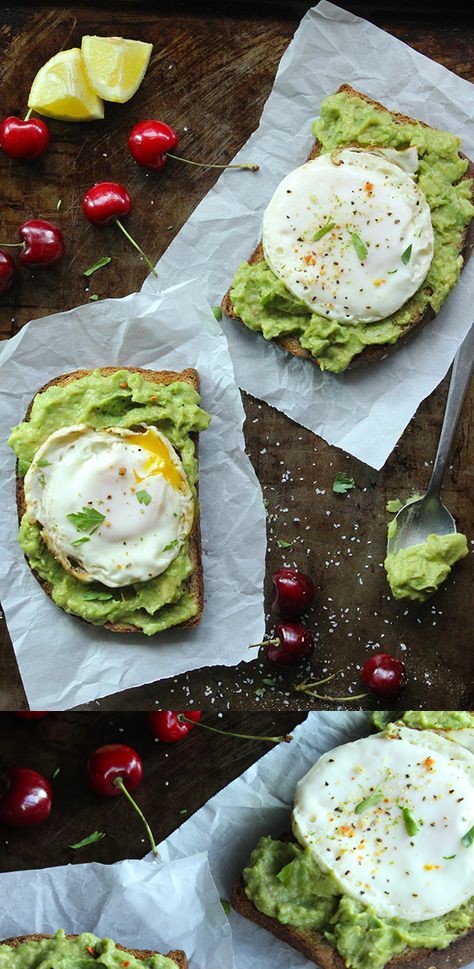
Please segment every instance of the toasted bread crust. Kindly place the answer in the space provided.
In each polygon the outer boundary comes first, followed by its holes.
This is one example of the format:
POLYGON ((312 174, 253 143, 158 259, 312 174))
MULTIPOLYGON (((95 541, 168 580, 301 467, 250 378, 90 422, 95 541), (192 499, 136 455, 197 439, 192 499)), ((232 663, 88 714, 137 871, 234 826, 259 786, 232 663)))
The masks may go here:
MULTIPOLYGON (((189 553, 193 566, 193 572, 188 580, 188 591, 198 604, 198 611, 194 617, 171 628, 195 627, 201 620, 204 602, 204 588, 201 549, 201 539, 199 509, 198 503, 193 528, 189 540, 189 553)), ((146 379, 152 382, 165 385, 179 381, 190 383, 196 391, 200 391, 200 381, 198 372, 191 367, 180 372, 168 371, 154 371, 131 367, 102 367, 97 369, 104 376, 123 370, 140 373, 146 379)), ((60 375, 39 388, 28 407, 24 420, 29 421, 35 397, 53 386, 64 386, 73 381, 89 375, 94 371, 83 369, 60 375)), ((19 522, 26 510, 23 478, 19 476, 17 462, 16 485, 16 496, 19 522)), ((101 628, 105 628, 115 633, 144 633, 141 629, 130 624, 117 623, 104 623, 101 628)), ((52 599, 52 586, 35 571, 31 569, 36 579, 50 599, 52 599)), ((198 433, 191 434, 195 448, 196 457, 198 457, 198 433)), ((75 616, 82 621, 94 625, 82 617, 75 616)))
MULTIPOLYGON (((281 924, 276 918, 270 917, 259 911, 245 893, 245 883, 240 877, 233 885, 231 896, 232 907, 244 917, 262 927, 276 937, 304 955, 322 969, 347 969, 345 961, 335 947, 328 943, 320 933, 306 929, 298 929, 294 926, 281 924)), ((408 966, 412 969, 452 969, 464 966, 473 957, 474 931, 470 932, 449 945, 447 949, 441 950, 417 949, 407 949, 393 958, 386 964, 385 969, 399 969, 403 966, 408 966), (433 967, 433 959, 437 961, 433 967)))
MULTIPOLYGON (((404 329, 402 334, 394 344, 385 344, 368 346, 353 358, 344 372, 355 367, 386 358, 394 349, 404 344, 414 331, 434 319, 436 313, 428 306, 421 314, 417 314, 404 329)), ((313 364, 318 365, 318 359, 302 346, 296 336, 273 337, 273 341, 295 356, 310 360, 313 364)), ((474 245, 474 220, 471 221, 464 231, 460 251, 465 265, 474 245)), ((363 100, 372 105, 375 109, 384 111, 388 110, 384 105, 344 83, 338 89, 337 93, 344 93, 363 100)), ((235 311, 231 296, 232 282, 221 303, 222 313, 246 326, 235 311)), ((417 123, 430 128, 426 123, 410 117, 399 112, 389 111, 395 123, 417 123)), ((265 259, 261 240, 248 259, 250 266, 265 259)), ((321 146, 319 142, 315 141, 306 161, 312 160, 320 154, 321 146)), ((468 168, 462 179, 474 178, 474 163, 468 159, 468 168)), ((460 157, 467 157, 460 152, 460 157)))
MULTIPOLYGON (((40 941, 43 939, 53 938, 53 936, 46 934, 39 934, 35 934, 20 936, 3 940, 0 944, 5 944, 17 949, 22 943, 40 941)), ((164 955, 175 963, 178 969, 189 969, 188 961, 184 950, 173 950, 164 955)), ((160 954, 152 950, 130 949, 116 943, 116 948, 132 955, 137 959, 141 961, 151 958, 154 955, 160 954)), ((73 940, 78 938, 78 934, 66 934, 67 939, 73 940)))

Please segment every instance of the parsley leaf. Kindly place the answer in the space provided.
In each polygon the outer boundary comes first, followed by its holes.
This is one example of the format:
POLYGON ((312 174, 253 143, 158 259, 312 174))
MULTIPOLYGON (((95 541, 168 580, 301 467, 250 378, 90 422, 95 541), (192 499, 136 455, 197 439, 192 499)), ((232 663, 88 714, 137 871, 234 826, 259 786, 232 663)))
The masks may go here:
POLYGON ((336 223, 334 222, 328 222, 325 226, 321 227, 312 237, 312 241, 317 241, 325 235, 335 227, 336 223))
POLYGON ((407 265, 410 260, 412 251, 412 244, 410 244, 402 254, 401 256, 401 260, 404 265, 407 265))
POLYGON ((386 509, 388 513, 395 514, 399 512, 403 506, 403 502, 399 499, 392 499, 386 502, 386 509))
POLYGON ((363 800, 356 805, 355 810, 355 814, 360 814, 369 808, 377 806, 382 800, 384 795, 381 789, 376 789, 373 793, 363 800))
POLYGON ((70 844, 68 847, 75 849, 79 849, 88 845, 93 844, 101 840, 105 837, 105 833, 95 831, 89 836, 74 844, 70 844))
POLYGON ((474 844, 474 826, 462 837, 462 844, 467 848, 474 844))
POLYGON ((291 548, 293 543, 282 539, 277 539, 277 544, 280 548, 284 549, 291 548))
POLYGON ((216 320, 220 321, 222 318, 222 310, 220 306, 217 305, 212 307, 212 311, 214 316, 216 320))
POLYGON ((345 494, 351 489, 355 488, 355 483, 352 477, 347 475, 343 472, 338 472, 334 481, 332 487, 333 492, 341 494, 345 494))
POLYGON ((228 917, 231 911, 231 907, 229 902, 225 899, 221 898, 220 901, 225 913, 228 917))
POLYGON ((99 269, 107 265, 111 262, 111 257, 101 257, 98 261, 83 272, 83 276, 89 277, 99 269))
POLYGON ((136 497, 139 503, 147 505, 151 502, 152 498, 150 494, 145 490, 141 490, 136 492, 136 497))
POLYGON ((165 552, 172 549, 173 548, 178 544, 178 539, 174 539, 174 540, 168 543, 162 550, 162 552, 165 552))
POLYGON ((359 260, 363 262, 367 256, 368 250, 366 246, 360 237, 356 232, 351 232, 350 235, 359 260))
POLYGON ((83 544, 89 541, 91 539, 87 536, 83 536, 83 537, 76 539, 70 543, 74 546, 78 546, 83 544))
POLYGON ((87 506, 83 506, 82 511, 68 514, 67 517, 75 526, 78 531, 86 531, 92 534, 96 531, 105 519, 105 516, 92 507, 87 506))
MULTIPOLYGON (((420 829, 419 825, 415 819, 410 809, 405 806, 402 810, 402 816, 408 836, 415 836, 420 829)), ((473 830, 473 839, 474 837, 474 828, 473 830)))

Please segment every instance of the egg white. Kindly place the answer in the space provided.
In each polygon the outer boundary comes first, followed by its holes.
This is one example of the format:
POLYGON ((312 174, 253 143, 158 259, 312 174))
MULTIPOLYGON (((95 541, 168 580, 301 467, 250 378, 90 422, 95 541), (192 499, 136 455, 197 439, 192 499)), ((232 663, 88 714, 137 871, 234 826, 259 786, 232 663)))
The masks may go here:
POLYGON ((428 272, 433 257, 434 239, 429 206, 413 175, 417 160, 416 149, 400 152, 395 150, 346 148, 336 152, 322 154, 288 174, 276 189, 263 217, 263 250, 268 265, 294 295, 307 304, 313 312, 341 323, 372 322, 386 318, 400 308, 421 286, 428 272))
POLYGON ((37 452, 24 480, 26 509, 29 520, 40 524, 42 537, 55 557, 66 570, 84 582, 98 581, 111 588, 149 580, 164 572, 179 552, 194 524, 194 499, 180 458, 166 437, 152 426, 132 431, 117 426, 97 431, 86 425, 74 425, 59 430, 50 435, 37 452))
POLYGON ((338 747, 322 756, 297 786, 293 817, 293 831, 299 842, 309 850, 323 871, 332 873, 344 893, 375 909, 380 917, 398 916, 411 921, 422 921, 445 914, 469 899, 474 893, 474 845, 467 847, 461 841, 474 824, 474 755, 463 747, 431 732, 398 727, 389 734, 378 734, 338 747), (408 809, 420 828, 415 834, 409 834, 403 815, 403 808, 408 809), (379 803, 356 812, 356 808, 377 791, 383 795, 379 803))

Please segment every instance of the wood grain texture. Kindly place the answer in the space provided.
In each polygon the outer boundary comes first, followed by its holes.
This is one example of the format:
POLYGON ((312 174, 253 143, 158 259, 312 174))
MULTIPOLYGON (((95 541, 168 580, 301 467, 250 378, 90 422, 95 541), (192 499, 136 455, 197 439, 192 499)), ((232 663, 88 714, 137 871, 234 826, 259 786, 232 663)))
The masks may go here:
MULTIPOLYGON (((298 671, 279 671, 256 652, 252 662, 231 668, 213 667, 125 692, 93 705, 106 710, 168 706, 171 689, 174 705, 186 706, 191 695, 200 707, 282 709, 332 705, 303 697, 293 686, 308 675, 319 677, 338 669, 345 671, 326 689, 332 697, 360 693, 359 666, 378 647, 404 657, 411 681, 399 701, 400 707, 466 707, 473 704, 473 658, 469 625, 473 555, 460 562, 449 584, 425 605, 398 603, 389 598, 384 572, 386 500, 426 487, 440 429, 447 388, 447 380, 422 404, 381 472, 377 472, 329 445, 272 408, 244 394, 246 446, 268 502, 268 547, 265 591, 268 633, 277 619, 271 611, 271 573, 283 563, 307 569, 315 579, 318 594, 309 618, 318 645, 313 659, 298 671), (345 497, 332 494, 332 483, 338 470, 353 476, 358 487, 345 497), (292 544, 286 551, 277 544, 282 540, 292 544)), ((138 94, 126 105, 107 105, 105 121, 76 125, 51 121, 52 146, 42 161, 19 165, 0 155, 1 239, 14 241, 20 221, 39 214, 54 219, 64 231, 67 257, 49 272, 22 272, 18 284, 0 300, 0 332, 7 338, 29 320, 87 302, 90 295, 121 297, 140 288, 146 273, 144 265, 115 227, 97 228, 88 225, 80 211, 81 194, 95 181, 109 178, 127 184, 135 204, 126 224, 152 259, 158 259, 219 174, 170 162, 162 172, 148 173, 133 162, 125 147, 127 133, 137 120, 154 116, 172 123, 182 135, 180 151, 189 157, 229 161, 258 124, 280 60, 308 4, 204 5, 198 15, 191 4, 122 3, 113 6, 113 32, 154 42, 151 64, 138 94), (82 272, 104 254, 112 256, 111 264, 87 279, 82 272)), ((60 48, 78 44, 83 33, 110 34, 111 7, 19 4, 4 7, 0 36, 0 76, 2 113, 24 112, 31 78, 42 63, 60 48)), ((474 31, 453 6, 448 23, 421 15, 421 4, 384 7, 368 3, 350 7, 464 78, 473 80, 472 48, 474 31)), ((444 485, 444 500, 468 536, 474 536, 472 504, 470 500, 473 394, 465 403, 444 485)), ((0 655, 0 709, 18 709, 26 703, 6 628, 0 655)))

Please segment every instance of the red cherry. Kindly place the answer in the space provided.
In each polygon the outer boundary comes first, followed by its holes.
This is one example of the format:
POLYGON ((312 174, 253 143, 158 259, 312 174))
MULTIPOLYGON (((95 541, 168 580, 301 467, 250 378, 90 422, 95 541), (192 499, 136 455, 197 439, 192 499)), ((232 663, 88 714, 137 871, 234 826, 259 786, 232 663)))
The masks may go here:
POLYGON ((147 721, 149 729, 153 736, 163 742, 173 743, 185 738, 194 727, 201 717, 201 711, 188 710, 184 711, 169 711, 159 710, 147 714, 147 721), (194 724, 178 719, 180 714, 185 714, 188 720, 192 720, 194 724))
POLYGON ((45 716, 49 715, 49 712, 33 711, 15 711, 15 715, 20 718, 33 720, 45 717, 45 716))
POLYGON ((23 223, 19 229, 20 237, 25 241, 18 260, 22 266, 33 268, 46 268, 56 263, 63 257, 65 250, 63 235, 58 227, 53 223, 46 220, 34 219, 23 223))
POLYGON ((0 796, 0 822, 12 827, 28 827, 41 823, 47 819, 50 813, 52 805, 52 792, 50 782, 36 771, 24 768, 12 767, 3 771, 2 778, 4 789, 0 796))
POLYGON ((275 594, 272 603, 272 609, 284 617, 297 617, 310 606, 315 593, 315 587, 309 576, 299 570, 288 568, 281 568, 273 574, 272 578, 275 594))
POLYGON ((119 183, 111 182, 101 182, 94 185, 85 193, 82 203, 82 211, 91 224, 104 225, 121 216, 128 215, 132 208, 132 200, 126 188, 119 183))
POLYGON ((109 744, 96 749, 89 758, 86 769, 89 784, 94 792, 104 796, 115 797, 121 793, 121 788, 117 781, 121 780, 128 791, 134 790, 139 784, 143 775, 142 761, 134 749, 126 745, 120 744, 109 744))
POLYGON ((46 151, 50 142, 50 132, 45 122, 37 118, 21 119, 11 115, 0 124, 0 146, 7 155, 13 159, 34 160, 46 151))
POLYGON ((177 133, 172 127, 165 123, 157 120, 146 120, 136 124, 130 133, 128 139, 128 147, 133 158, 142 166, 152 169, 162 169, 167 161, 166 153, 177 147, 179 140, 177 133))
POLYGON ((364 663, 361 673, 361 679, 365 686, 378 696, 383 697, 389 697, 398 694, 407 682, 406 668, 403 662, 390 654, 384 652, 375 654, 364 663))
POLYGON ((15 263, 11 255, 0 249, 0 295, 7 293, 11 286, 15 275, 16 270, 15 263))
POLYGON ((313 637, 309 628, 301 623, 284 622, 276 625, 275 630, 275 638, 265 642, 267 659, 279 665, 289 666, 298 665, 304 658, 312 653, 314 649, 313 637))

